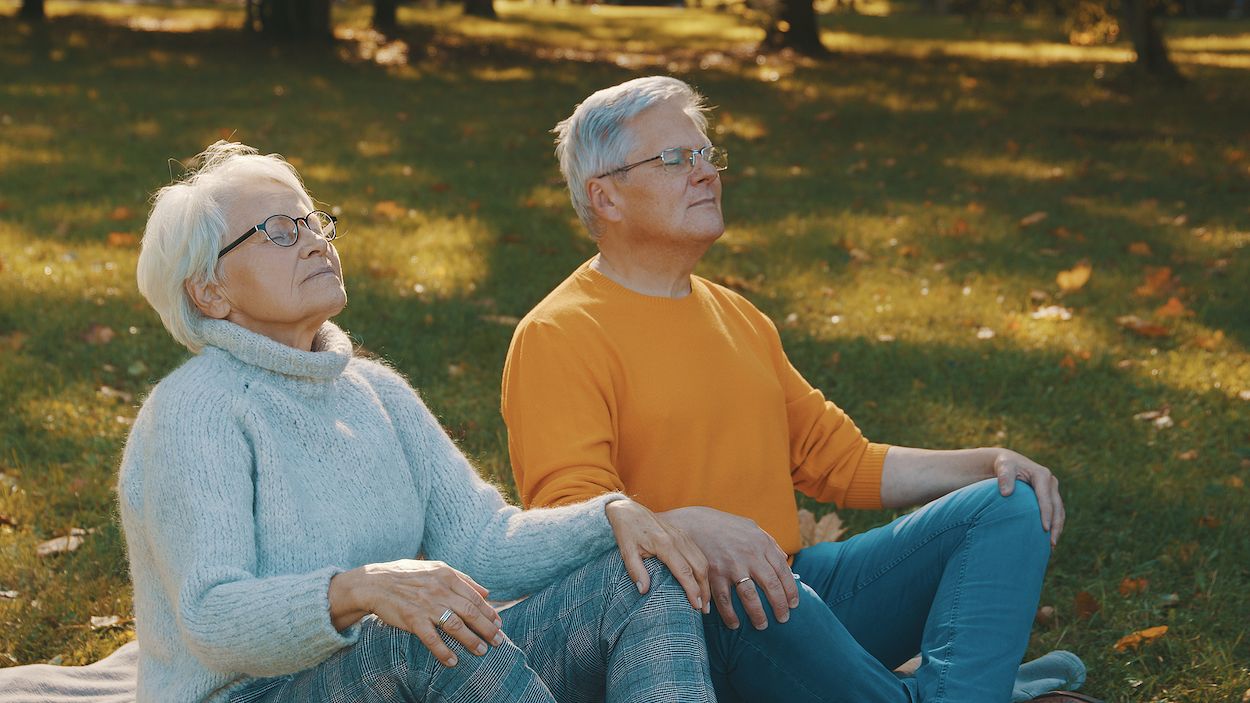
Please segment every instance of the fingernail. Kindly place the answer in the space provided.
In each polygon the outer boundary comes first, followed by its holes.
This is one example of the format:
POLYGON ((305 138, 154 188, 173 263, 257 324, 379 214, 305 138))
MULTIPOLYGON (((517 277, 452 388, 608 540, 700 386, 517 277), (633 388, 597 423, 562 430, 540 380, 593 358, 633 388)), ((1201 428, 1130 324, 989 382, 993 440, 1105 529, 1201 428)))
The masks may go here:
POLYGON ((494 637, 492 641, 495 646, 499 646, 503 644, 505 640, 503 633, 499 631, 494 637))
POLYGON ((644 592, 643 585, 643 581, 639 580, 635 582, 635 583, 639 593, 643 593, 644 592))
POLYGON ((488 649, 487 645, 483 643, 479 643, 475 649, 476 654, 480 655, 484 655, 488 649))
POLYGON ((758 631, 762 631, 766 629, 767 629, 768 625, 767 621, 755 626, 755 627, 758 631))
POLYGON ((447 660, 447 665, 452 667, 456 666, 458 660, 454 655, 447 660))
POLYGON ((789 617, 788 613, 777 618, 778 622, 783 624, 789 621, 789 617))
POLYGON ((701 597, 700 597, 696 599, 696 607, 701 610, 703 609, 704 605, 701 597))
POLYGON ((497 628, 498 627, 502 627, 502 620, 498 618, 496 618, 494 622, 497 628))
POLYGON ((795 597, 795 598, 791 599, 789 603, 789 608, 797 608, 799 605, 799 598, 795 597))

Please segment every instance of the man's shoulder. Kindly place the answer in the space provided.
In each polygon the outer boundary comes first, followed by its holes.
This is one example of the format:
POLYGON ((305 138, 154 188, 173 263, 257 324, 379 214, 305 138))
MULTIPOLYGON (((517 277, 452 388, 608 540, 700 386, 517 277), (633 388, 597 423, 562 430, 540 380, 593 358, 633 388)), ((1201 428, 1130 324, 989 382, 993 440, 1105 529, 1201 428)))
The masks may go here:
POLYGON ((696 275, 692 277, 696 285, 701 289, 701 293, 708 303, 716 307, 725 313, 736 314, 755 327, 775 327, 770 318, 743 295, 725 286, 696 275))
POLYGON ((596 316, 596 311, 607 306, 609 302, 586 285, 582 275, 584 266, 575 270, 549 293, 523 317, 518 326, 518 332, 523 331, 560 330, 572 331, 588 325, 592 325, 596 316))

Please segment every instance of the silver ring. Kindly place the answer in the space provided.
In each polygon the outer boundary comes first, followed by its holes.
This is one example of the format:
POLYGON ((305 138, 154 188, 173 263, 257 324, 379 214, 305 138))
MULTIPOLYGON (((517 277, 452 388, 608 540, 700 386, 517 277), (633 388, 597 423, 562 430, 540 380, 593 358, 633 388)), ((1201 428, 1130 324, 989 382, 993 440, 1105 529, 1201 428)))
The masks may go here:
POLYGON ((735 582, 735 587, 752 580, 751 576, 747 576, 735 582))
POLYGON ((447 607, 443 612, 438 620, 437 619, 436 625, 441 628, 454 614, 453 610, 447 607))

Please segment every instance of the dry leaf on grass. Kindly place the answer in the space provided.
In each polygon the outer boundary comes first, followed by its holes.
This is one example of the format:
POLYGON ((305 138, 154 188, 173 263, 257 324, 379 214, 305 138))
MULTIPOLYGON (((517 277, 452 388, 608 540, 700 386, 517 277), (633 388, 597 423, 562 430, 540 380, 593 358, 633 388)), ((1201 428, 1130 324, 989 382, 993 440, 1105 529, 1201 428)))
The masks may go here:
POLYGON ((1130 254, 1141 256, 1150 256, 1152 252, 1150 245, 1144 242, 1134 242, 1129 245, 1128 250, 1130 254))
POLYGON ((806 547, 823 542, 834 542, 839 540, 847 530, 836 512, 831 512, 816 520, 812 512, 801 508, 798 513, 799 529, 802 546, 806 547))
POLYGON ((1101 609, 1101 604, 1093 595, 1086 591, 1079 591, 1075 597, 1076 612, 1079 618, 1084 619, 1088 619, 1101 609))
POLYGON ((0 592, 0 599, 12 600, 18 598, 19 592, 15 590, 4 590, 0 592))
POLYGON ((89 344, 98 345, 108 344, 115 338, 116 334, 109 326, 96 323, 92 323, 86 331, 81 335, 81 339, 89 344))
POLYGON ((1118 589, 1121 595, 1127 597, 1135 594, 1142 593, 1146 590, 1149 584, 1148 580, 1144 578, 1137 578, 1125 577, 1121 582, 1118 589))
POLYGON ((1039 308, 1031 314, 1032 319, 1037 320, 1048 320, 1067 321, 1072 319, 1073 315, 1072 310, 1056 305, 1052 305, 1039 308))
POLYGON ((375 216, 391 220, 396 220, 403 217, 407 214, 407 209, 400 205, 395 200, 383 200, 375 203, 373 210, 375 216))
POLYGON ((72 528, 69 535, 48 540, 36 546, 36 554, 40 557, 46 557, 51 555, 74 551, 80 547, 84 541, 87 531, 77 528, 72 528))
POLYGON ((1039 211, 1030 214, 1024 217, 1019 220, 1019 226, 1022 228, 1026 228, 1037 224, 1047 219, 1048 217, 1048 213, 1043 211, 1039 211))
POLYGON ((1057 275, 1056 280, 1062 291, 1066 293, 1073 292, 1080 289, 1086 285, 1090 278, 1092 273, 1092 266, 1086 262, 1080 262, 1070 270, 1062 271, 1057 275))
POLYGON ((1167 303, 1155 310, 1154 315, 1159 318, 1182 317, 1192 316, 1195 314, 1186 308, 1177 297, 1174 296, 1169 299, 1167 303))
POLYGON ((1144 283, 1134 290, 1137 295, 1143 297, 1153 297, 1170 291, 1175 285, 1171 268, 1166 266, 1157 268, 1148 268, 1144 283))
POLYGON ((115 615, 107 616, 90 616, 89 625, 92 630, 105 629, 115 627, 120 625, 122 621, 120 617, 115 615))
POLYGON ((107 237, 107 244, 112 247, 123 248, 127 248, 135 246, 138 242, 137 237, 133 234, 125 232, 110 232, 107 237))
POLYGON ((1160 338, 1170 336, 1171 332, 1168 328, 1141 319, 1134 315, 1127 315, 1116 318, 1116 323, 1139 336, 1150 338, 1160 338))
POLYGON ((1168 630, 1168 626, 1164 625, 1149 628, 1131 633, 1118 640, 1114 646, 1115 651, 1119 652, 1123 652, 1129 649, 1136 649, 1143 644, 1147 644, 1154 641, 1166 634, 1168 630))
POLYGON ((114 221, 119 221, 129 219, 134 215, 133 211, 128 207, 119 205, 110 213, 109 218, 114 221))

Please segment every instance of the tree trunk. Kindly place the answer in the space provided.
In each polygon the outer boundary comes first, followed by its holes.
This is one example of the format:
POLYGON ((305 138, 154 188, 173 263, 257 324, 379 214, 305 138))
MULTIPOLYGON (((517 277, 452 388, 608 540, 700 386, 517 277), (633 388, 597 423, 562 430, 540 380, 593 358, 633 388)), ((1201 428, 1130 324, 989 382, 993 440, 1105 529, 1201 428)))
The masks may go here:
POLYGON ((828 53, 820 39, 818 24, 813 5, 813 0, 776 0, 776 14, 767 30, 761 48, 769 50, 791 49, 799 53, 811 56, 819 56, 828 53))
POLYGON ((44 0, 24 0, 18 14, 19 19, 42 22, 46 19, 44 0))
POLYGON ((1135 66, 1154 78, 1175 81, 1183 80, 1168 54, 1166 44, 1156 22, 1160 7, 1155 0, 1121 0, 1123 22, 1128 30, 1136 55, 1135 66))
POLYGON ((463 13, 466 15, 491 19, 497 19, 497 15, 493 4, 493 0, 465 0, 463 13))
POLYGON ((374 0, 372 23, 373 28, 380 31, 389 31, 397 28, 397 12, 398 0, 374 0))
POLYGON ((330 21, 330 0, 257 0, 256 12, 261 32, 274 37, 297 39, 302 41, 317 40, 329 41, 333 37, 330 21))

